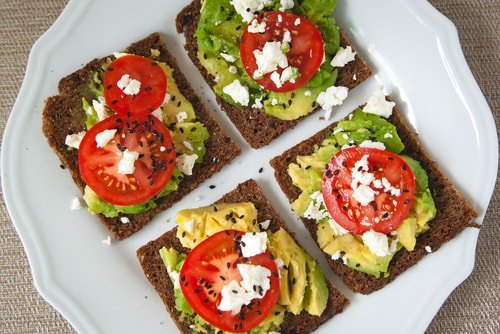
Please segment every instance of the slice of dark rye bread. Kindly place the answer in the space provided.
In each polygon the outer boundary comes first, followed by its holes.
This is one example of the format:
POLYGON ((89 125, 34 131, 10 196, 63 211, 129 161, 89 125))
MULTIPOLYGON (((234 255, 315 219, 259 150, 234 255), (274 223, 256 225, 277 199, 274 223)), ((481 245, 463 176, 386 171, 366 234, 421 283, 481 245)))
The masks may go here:
MULTIPOLYGON (((455 187, 447 178, 424 148, 419 140, 418 136, 395 108, 392 115, 388 120, 396 126, 399 135, 406 149, 401 153, 412 157, 418 161, 427 172, 429 180, 429 186, 432 191, 437 210, 436 217, 429 223, 430 227, 429 231, 419 236, 414 250, 410 252, 404 248, 396 253, 389 265, 390 276, 378 278, 349 268, 343 264, 341 260, 332 260, 328 254, 324 253, 334 272, 342 278, 344 282, 351 290, 364 294, 368 294, 380 289, 393 280, 428 254, 425 247, 430 246, 432 251, 436 251, 440 246, 454 237, 467 227, 479 227, 473 221, 477 216, 477 212, 470 203, 455 187)), ((308 139, 300 143, 271 160, 270 164, 275 170, 275 176, 281 188, 291 203, 300 195, 300 189, 293 185, 287 170, 290 163, 295 162, 298 155, 309 155, 313 153, 315 145, 320 145, 324 138, 331 133, 334 123, 308 139)), ((317 241, 316 233, 317 225, 314 220, 301 219, 313 238, 317 241)))
MULTIPOLYGON (((195 164, 192 176, 185 176, 181 181, 178 189, 169 195, 158 200, 157 207, 144 213, 133 215, 120 215, 130 218, 130 223, 124 225, 119 218, 108 218, 101 214, 97 215, 113 237, 119 240, 125 239, 146 225, 155 215, 171 206, 227 164, 240 153, 240 149, 214 119, 201 102, 178 67, 174 57, 170 54, 164 41, 158 33, 154 33, 129 46, 124 52, 149 57, 152 49, 160 50, 160 56, 155 59, 167 63, 173 70, 173 75, 181 93, 192 103, 198 119, 208 128, 210 136, 206 143, 206 154, 201 164, 195 164)), ((81 69, 61 79, 58 86, 59 95, 47 98, 43 112, 42 121, 43 131, 51 147, 58 156, 63 166, 69 170, 74 181, 83 192, 85 184, 79 173, 77 150, 69 150, 65 143, 65 136, 86 130, 85 123, 86 116, 82 106, 82 97, 92 98, 88 91, 88 85, 92 79, 92 73, 98 70, 105 61, 106 57, 101 59, 94 59, 81 69)))
MULTIPOLYGON (((257 149, 269 144, 274 139, 286 131, 294 127, 300 119, 291 121, 281 120, 266 114, 259 109, 248 107, 233 106, 217 96, 216 98, 218 103, 234 124, 251 147, 257 149)), ((195 0, 187 6, 177 15, 176 22, 177 31, 184 34, 186 42, 185 47, 190 58, 211 88, 215 85, 212 77, 200 63, 197 55, 198 49, 195 34, 197 28, 200 15, 200 0, 195 0)), ((344 86, 350 89, 355 87, 371 76, 372 72, 370 68, 357 52, 355 59, 343 67, 339 69, 336 86, 344 86)), ((351 44, 341 32, 341 39, 340 44, 344 47, 351 44)))
MULTIPOLYGON (((180 320, 180 314, 175 308, 173 285, 159 254, 159 250, 164 246, 173 248, 181 252, 188 253, 189 249, 183 247, 176 236, 177 226, 157 239, 141 247, 137 252, 137 256, 147 278, 159 294, 172 318, 175 322, 181 333, 194 333, 188 326, 180 320)), ((326 280, 329 292, 329 296, 326 308, 321 316, 313 316, 304 311, 297 315, 286 313, 285 320, 280 330, 282 334, 290 333, 299 334, 308 333, 312 331, 335 315, 342 312, 349 302, 347 298, 338 291, 330 282, 326 280)), ((281 228, 286 229, 298 244, 294 234, 287 230, 284 222, 272 206, 263 193, 255 180, 251 179, 238 185, 236 189, 228 193, 216 202, 217 203, 253 202, 258 212, 258 221, 271 220, 269 230, 275 232, 281 228)))

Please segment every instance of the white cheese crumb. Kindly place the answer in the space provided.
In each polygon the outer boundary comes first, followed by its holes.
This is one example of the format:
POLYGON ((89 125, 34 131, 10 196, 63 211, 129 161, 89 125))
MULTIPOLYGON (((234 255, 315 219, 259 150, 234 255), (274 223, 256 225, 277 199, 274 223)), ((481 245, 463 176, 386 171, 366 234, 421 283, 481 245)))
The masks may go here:
POLYGON ((259 232, 257 233, 246 233, 242 236, 241 241, 241 249, 243 257, 249 257, 257 255, 262 253, 266 251, 267 247, 267 232, 259 232))
POLYGON ((392 133, 388 132, 384 134, 384 138, 387 138, 385 139, 389 138, 393 138, 393 137, 392 133))
POLYGON ((270 219, 266 220, 262 222, 259 223, 259 224, 261 228, 261 229, 266 230, 268 229, 271 221, 269 220, 270 219))
POLYGON ((198 156, 197 154, 193 154, 189 155, 185 154, 182 154, 176 158, 176 165, 179 170, 184 174, 189 176, 192 175, 192 171, 196 160, 197 160, 198 156))
POLYGON ((334 260, 337 260, 341 258, 341 251, 337 251, 333 254, 332 254, 331 258, 334 260))
POLYGON ((152 48, 151 47, 150 52, 152 58, 156 58, 160 57, 160 51, 158 49, 154 49, 152 48))
POLYGON ((340 47, 339 49, 333 58, 330 64, 334 67, 343 67, 348 63, 354 60, 355 58, 356 52, 353 52, 351 46, 347 46, 346 48, 340 47))
POLYGON ((129 151, 127 148, 123 153, 121 159, 118 164, 118 173, 126 175, 127 174, 133 174, 135 170, 135 165, 134 167, 135 162, 139 157, 139 153, 134 151, 129 151))
POLYGON ((72 210, 78 210, 83 208, 82 202, 78 196, 77 196, 72 199, 72 200, 70 208, 72 210))
POLYGON ((273 82, 277 88, 281 88, 282 87, 282 83, 280 79, 280 76, 278 72, 274 71, 271 75, 270 78, 273 82))
POLYGON ((183 144, 188 150, 193 151, 193 149, 192 144, 188 141, 185 140, 184 142, 183 140, 183 144))
POLYGON ((107 236, 107 238, 101 241, 102 243, 109 246, 110 244, 111 246, 111 237, 109 236, 107 236))
POLYGON ((232 83, 228 85, 223 88, 223 92, 231 97, 235 102, 240 104, 243 106, 248 106, 249 102, 249 90, 247 86, 243 86, 240 82, 239 80, 235 79, 232 83))
POLYGON ((127 217, 120 217, 120 220, 122 224, 126 224, 130 223, 130 219, 127 217))
POLYGON ((297 78, 299 72, 297 68, 291 66, 287 66, 282 72, 280 78, 281 83, 286 83, 284 82, 290 81, 291 83, 295 83, 295 78, 297 78))
POLYGON ((364 112, 379 115, 383 117, 387 118, 392 115, 392 110, 395 105, 395 102, 390 102, 386 100, 383 92, 380 88, 374 92, 363 109, 364 112))
POLYGON ((124 94, 129 95, 136 95, 140 92, 141 82, 135 79, 131 79, 129 74, 124 74, 117 83, 117 86, 122 90, 124 94))
POLYGON ((111 53, 113 54, 113 56, 117 59, 127 55, 127 53, 115 52, 111 53))
POLYGON ((279 41, 275 41, 273 42, 266 42, 262 50, 254 50, 253 53, 255 57, 257 66, 257 70, 253 74, 254 79, 257 79, 268 73, 275 71, 278 67, 285 68, 288 66, 288 60, 286 56, 282 50, 282 43, 279 41))
POLYGON ((357 80, 357 78, 356 74, 353 74, 352 80, 355 81, 357 80))
POLYGON ((278 104, 278 102, 277 98, 273 98, 271 101, 271 105, 273 105, 273 106, 278 104))
POLYGON ((194 226, 195 224, 193 220, 190 220, 186 222, 185 221, 184 226, 185 228, 188 233, 193 233, 194 229, 194 226))
POLYGON ((244 22, 249 22, 254 18, 254 13, 262 10, 266 6, 273 4, 273 0, 230 0, 230 3, 234 6, 235 10, 238 14, 242 16, 244 22))
POLYGON ((283 19, 282 20, 282 16, 280 13, 278 16, 278 22, 281 23, 283 19))
POLYGON ((230 311, 234 314, 238 313, 241 309, 242 306, 246 304, 248 300, 246 291, 239 283, 233 280, 228 284, 223 286, 221 293, 221 300, 217 308, 218 310, 223 311, 230 311))
POLYGON ((254 108, 259 109, 263 107, 262 101, 263 97, 264 96, 260 96, 260 97, 255 99, 254 104, 250 107, 254 108))
POLYGON ((237 72, 237 68, 234 66, 230 66, 228 70, 230 73, 236 74, 237 72))
POLYGON ((287 43, 291 43, 292 40, 290 31, 286 30, 283 35, 282 43, 282 47, 287 43))
POLYGON ((432 251, 432 250, 431 246, 428 245, 426 246, 425 247, 426 252, 431 253, 432 251))
POLYGON ((265 31, 266 26, 266 22, 264 21, 260 23, 259 23, 257 19, 253 19, 248 26, 247 30, 251 33, 264 33, 265 31))
POLYGON ((284 11, 288 9, 290 9, 294 7, 294 1, 292 0, 280 0, 280 5, 281 5, 279 9, 280 11, 284 11))
POLYGON ((340 225, 332 218, 331 218, 327 220, 333 232, 336 236, 341 236, 346 234, 350 232, 344 228, 340 225))
POLYGON ((304 95, 308 97, 312 95, 312 92, 310 90, 306 90, 304 93, 304 95))
POLYGON ((242 278, 240 285, 246 290, 247 294, 247 301, 250 302, 251 300, 256 298, 259 299, 263 298, 267 292, 270 288, 270 281, 271 271, 265 267, 258 265, 254 265, 244 264, 236 264, 242 278), (254 291, 254 286, 258 288, 254 291))
POLYGON ((372 148, 381 150, 385 150, 385 148, 386 148, 384 144, 380 142, 376 142, 369 140, 365 140, 358 146, 361 147, 368 148, 372 148))
POLYGON ((389 250, 388 239, 386 235, 375 231, 371 230, 366 232, 362 235, 362 239, 364 243, 370 250, 374 254, 381 257, 389 255, 389 250))
POLYGON ((363 206, 367 205, 374 200, 375 196, 375 192, 369 186, 365 185, 360 185, 360 186, 354 189, 352 194, 352 198, 356 200, 358 202, 363 206))
POLYGON ((227 62, 232 63, 236 61, 236 58, 233 56, 229 54, 221 52, 220 55, 223 59, 224 58, 227 62))
POLYGON ((300 25, 301 21, 300 17, 299 17, 294 21, 294 25, 296 26, 300 25))
POLYGON ((162 106, 167 104, 169 103, 171 99, 171 95, 167 93, 166 92, 164 99, 163 103, 162 101, 162 106))
POLYGON ((167 273, 169 274, 169 276, 171 279, 173 283, 174 287, 174 289, 180 289, 179 274, 179 272, 175 271, 171 271, 167 273))
POLYGON ((152 112, 151 111, 151 115, 155 117, 162 122, 163 122, 163 111, 160 106, 159 108, 158 108, 152 112))
POLYGON ((96 142, 96 146, 99 148, 103 148, 104 147, 115 137, 117 130, 118 129, 107 129, 97 134, 95 138, 96 142))
POLYGON ((70 147, 77 149, 78 149, 81 142, 86 133, 86 131, 82 131, 80 132, 75 134, 67 135, 65 139, 65 144, 70 147))
POLYGON ((329 120, 332 110, 333 106, 341 105, 347 96, 348 94, 348 88, 341 86, 338 87, 334 86, 329 86, 325 92, 321 92, 317 97, 316 101, 326 113, 325 118, 329 120))
POLYGON ((185 111, 181 111, 176 114, 176 119, 178 123, 182 123, 189 118, 188 117, 188 116, 186 112, 185 111))
POLYGON ((101 121, 105 119, 110 116, 110 114, 106 108, 105 98, 99 95, 98 100, 93 99, 95 100, 92 101, 92 106, 96 112, 99 121, 101 121))

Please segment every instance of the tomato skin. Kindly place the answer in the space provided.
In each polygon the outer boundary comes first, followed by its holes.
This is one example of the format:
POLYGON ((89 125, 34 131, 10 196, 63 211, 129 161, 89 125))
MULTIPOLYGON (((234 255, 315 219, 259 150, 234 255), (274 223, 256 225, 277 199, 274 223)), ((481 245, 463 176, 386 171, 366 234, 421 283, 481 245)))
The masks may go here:
POLYGON ((85 135, 81 142, 78 152, 78 161, 80 174, 85 183, 103 200, 116 205, 130 205, 142 203, 150 199, 160 192, 170 180, 175 164, 175 152, 169 131, 159 120, 150 115, 125 115, 115 114, 94 125, 85 135), (133 174, 118 174, 118 165, 125 149, 139 153, 138 159, 134 162, 135 170, 133 174), (103 147, 97 147, 96 136, 105 130, 112 130, 116 128, 116 135, 103 147))
MULTIPOLYGON (((323 60, 324 54, 324 45, 320 31, 313 23, 306 19, 288 12, 276 11, 266 12, 257 19, 259 23, 266 22, 265 33, 252 33, 248 31, 248 27, 244 30, 240 46, 240 54, 245 70, 251 78, 254 78, 254 74, 258 67, 254 53, 254 50, 262 50, 266 42, 271 41, 282 41, 284 36, 285 31, 289 31, 292 39, 291 43, 291 47, 286 54, 289 66, 298 68, 300 75, 293 84, 291 81, 285 81, 279 89, 271 79, 271 73, 267 73, 260 79, 254 79, 256 82, 267 90, 278 92, 287 92, 300 88, 305 84, 315 75, 323 60), (294 22, 300 22, 297 26, 294 22)), ((281 75, 283 69, 278 67, 277 72, 281 75)))
POLYGON ((396 229, 407 216, 412 206, 415 190, 415 178, 410 168, 400 156, 391 152, 370 148, 353 147, 340 151, 332 158, 324 172, 322 180, 322 192, 325 204, 332 218, 340 225, 352 233, 360 235, 372 229, 380 233, 387 234, 396 229), (400 190, 400 195, 396 196, 388 192, 384 192, 384 188, 375 188, 372 182, 369 187, 377 193, 372 202, 364 206, 352 197, 353 191, 351 187, 352 175, 351 170, 356 162, 366 155, 368 156, 368 172, 374 174, 377 181, 385 177, 393 187, 400 190))
POLYGON ((199 244, 188 254, 180 272, 180 284, 182 292, 188 303, 201 318, 216 327, 224 331, 239 333, 247 332, 259 325, 269 314, 277 303, 279 295, 279 278, 277 265, 268 252, 244 259, 239 253, 238 241, 245 232, 233 230, 226 230, 214 234, 199 244), (237 263, 242 263, 263 266, 271 271, 270 282, 270 288, 262 299, 255 299, 247 306, 243 306, 239 313, 234 314, 230 311, 220 311, 216 308, 221 299, 220 293, 223 286, 234 280, 240 283, 242 279, 237 268, 237 263))
POLYGON ((110 63, 104 74, 104 94, 107 105, 115 112, 120 114, 133 113, 149 113, 157 109, 163 104, 166 93, 167 85, 167 78, 163 70, 155 61, 141 56, 129 54, 120 57, 110 63), (141 83, 139 93, 132 95, 125 94, 123 90, 117 84, 121 79, 123 75, 129 75, 131 79, 137 80, 141 83))

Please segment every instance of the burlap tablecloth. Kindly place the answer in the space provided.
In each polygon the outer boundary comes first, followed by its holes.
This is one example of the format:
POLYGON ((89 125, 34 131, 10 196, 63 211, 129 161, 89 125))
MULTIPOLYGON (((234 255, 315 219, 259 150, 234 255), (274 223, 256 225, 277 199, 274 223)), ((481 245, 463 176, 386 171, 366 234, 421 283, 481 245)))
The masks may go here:
MULTIPOLYGON (((471 276, 453 292, 441 309, 428 329, 427 333, 500 333, 500 302, 499 298, 500 256, 499 228, 500 194, 497 178, 497 186, 488 210, 479 238, 475 269, 471 276)), ((34 288, 28 263, 20 241, 15 231, 5 208, 3 196, 1 195, 0 220, 0 333, 75 333, 72 328, 63 317, 42 299, 34 288)), ((500 122, 500 26, 500 0, 432 0, 433 4, 456 24, 458 29, 463 50, 474 75, 480 86, 495 116, 497 127, 500 122)), ((36 39, 52 24, 66 4, 66 0, 41 1, 19 0, 0 0, 0 29, 1 33, 0 48, 0 134, 3 134, 6 122, 22 82, 29 52, 36 39)))

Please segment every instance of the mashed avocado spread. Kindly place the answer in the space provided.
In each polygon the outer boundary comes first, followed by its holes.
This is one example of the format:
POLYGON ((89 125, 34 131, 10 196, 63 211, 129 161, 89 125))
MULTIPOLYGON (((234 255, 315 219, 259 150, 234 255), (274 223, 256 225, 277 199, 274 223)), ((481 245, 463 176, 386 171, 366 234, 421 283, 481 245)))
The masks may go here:
POLYGON ((333 156, 345 146, 359 145, 365 141, 382 142, 387 150, 398 154, 403 151, 404 146, 397 133, 395 126, 377 115, 366 113, 358 109, 353 113, 352 118, 338 122, 329 136, 315 149, 313 154, 305 156, 298 156, 295 163, 291 163, 287 169, 294 185, 301 189, 301 194, 292 204, 293 209, 300 217, 309 218, 308 211, 313 207, 324 214, 321 219, 316 219, 318 225, 317 232, 318 243, 322 250, 328 254, 334 259, 342 259, 345 265, 351 268, 377 277, 389 275, 388 268, 390 262, 395 253, 403 247, 409 251, 414 249, 418 235, 425 232, 429 229, 428 222, 436 215, 436 208, 428 184, 427 172, 420 166, 419 162, 407 156, 401 156, 410 167, 415 177, 416 187, 413 204, 409 214, 399 227, 388 236, 389 254, 383 257, 375 255, 363 242, 362 238, 345 230, 332 219, 325 207, 321 193, 321 180, 325 165, 330 161, 333 156))
MULTIPOLYGON (((173 69, 166 64, 158 61, 168 80, 166 101, 160 108, 158 113, 164 123, 170 131, 177 155, 183 154, 190 155, 195 154, 199 157, 194 162, 200 164, 206 152, 205 141, 210 137, 207 128, 197 120, 194 108, 187 98, 180 92, 173 75, 173 69)), ((86 186, 83 197, 91 214, 102 214, 107 217, 116 217, 122 214, 137 214, 145 212, 156 207, 157 200, 168 195, 177 189, 185 174, 177 167, 175 167, 170 180, 162 191, 154 197, 146 202, 128 206, 120 206, 112 204, 98 197, 90 187, 86 186)), ((105 106, 103 88, 103 74, 111 59, 107 60, 101 71, 94 72, 92 81, 89 87, 89 91, 82 99, 82 106, 86 116, 86 125, 88 130, 100 120, 99 112, 109 115, 113 112, 105 106)), ((152 59, 158 54, 158 50, 151 50, 152 59)))
MULTIPOLYGON (((279 299, 273 310, 267 318, 249 333, 254 334, 262 334, 275 331, 279 332, 287 312, 297 315, 304 311, 316 316, 320 316, 326 308, 329 293, 324 276, 320 267, 294 240, 284 229, 281 228, 275 232, 267 230, 268 240, 267 250, 278 260, 282 262, 280 270, 280 290, 279 299)), ((194 209, 183 210, 177 213, 176 220, 178 228, 177 236, 183 246, 191 249, 211 235, 223 230, 234 228, 243 232, 253 232, 260 231, 261 224, 257 223, 257 211, 253 203, 248 202, 236 203, 217 204, 215 209, 211 206, 194 209), (236 221, 225 217, 236 217, 236 221)), ((185 299, 178 284, 178 275, 184 262, 186 254, 181 253, 172 248, 162 247, 160 251, 160 255, 174 285, 175 307, 181 314, 181 320, 188 323, 190 327, 197 333, 221 332, 206 322, 194 312, 185 299)))
MULTIPOLYGON (((248 106, 255 108, 262 108, 265 113, 283 120, 292 120, 311 113, 317 106, 316 101, 319 94, 334 84, 337 78, 337 71, 330 63, 339 48, 340 40, 339 29, 336 25, 332 13, 336 5, 336 0, 294 0, 294 6, 286 10, 305 18, 314 23, 321 33, 324 42, 325 60, 318 71, 309 82, 302 87, 290 92, 284 92, 280 93, 264 90, 246 73, 241 60, 239 47, 242 34, 248 23, 244 22, 229 0, 203 0, 200 16, 199 24, 196 31, 196 37, 198 45, 198 57, 201 64, 214 79, 215 83, 214 89, 215 93, 227 102, 234 105, 242 105, 222 90, 237 79, 243 87, 248 87, 250 97, 248 106)), ((282 5, 279 0, 264 1, 264 10, 279 10, 282 5)))

